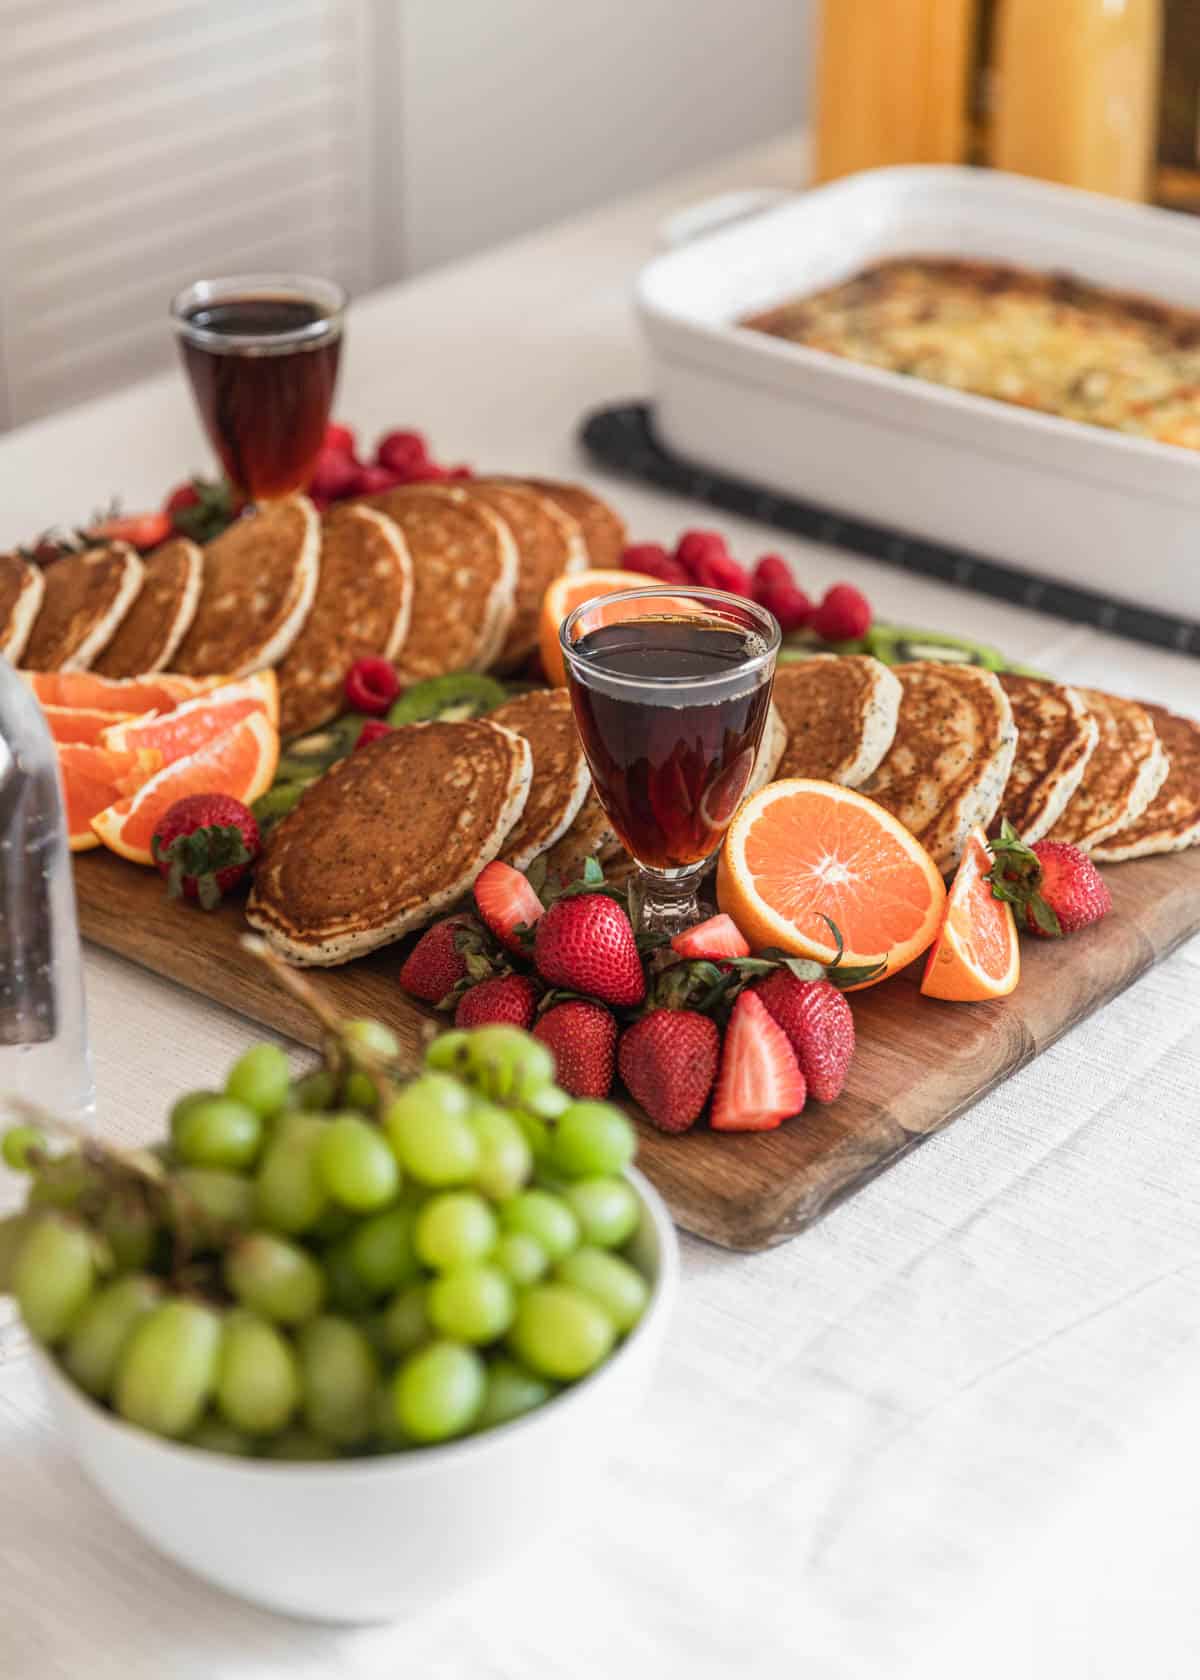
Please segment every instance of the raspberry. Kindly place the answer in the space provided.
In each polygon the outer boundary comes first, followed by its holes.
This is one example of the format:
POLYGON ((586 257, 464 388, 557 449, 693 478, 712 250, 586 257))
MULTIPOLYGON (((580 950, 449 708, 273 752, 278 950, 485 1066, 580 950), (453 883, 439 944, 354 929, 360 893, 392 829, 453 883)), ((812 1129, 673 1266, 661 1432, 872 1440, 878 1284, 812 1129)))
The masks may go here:
POLYGON ((407 481, 393 471, 376 463, 357 467, 353 495, 373 495, 383 493, 407 481))
POLYGON ((355 742, 354 750, 356 751, 376 740, 393 732, 392 727, 380 718, 369 718, 364 723, 355 742))
POLYGON ((346 674, 344 685, 346 699, 351 709, 369 714, 383 714, 399 693, 399 679, 392 664, 382 657, 366 656, 355 661, 346 674))
POLYGON ((813 610, 811 600, 797 584, 783 559, 778 554, 766 554, 760 558, 755 568, 752 582, 753 598, 775 616, 783 632, 800 629, 807 623, 813 610))
POLYGON ((700 581, 695 568, 701 559, 710 554, 729 555, 724 537, 718 532, 697 529, 685 531, 677 542, 674 558, 693 581, 700 581))
POLYGON ((322 450, 339 452, 353 458, 356 451, 356 440, 354 432, 350 427, 330 422, 326 429, 322 450))
POLYGON ((401 481, 410 481, 419 475, 420 469, 431 463, 426 441, 423 435, 415 431, 397 430, 387 434, 378 442, 375 459, 378 465, 397 475, 401 481))
POLYGON ((689 573, 662 545, 651 543, 628 545, 621 555, 621 567, 625 570, 644 573, 659 580, 671 583, 688 584, 692 581, 689 573))
POLYGON ((751 595, 751 580, 745 569, 727 553, 709 552, 698 559, 693 569, 697 582, 702 586, 746 597, 751 595))
POLYGON ((447 476, 450 481, 461 481, 474 479, 474 469, 464 463, 449 469, 447 476))
POLYGON ((351 456, 326 444, 318 456, 310 478, 308 489, 310 494, 330 502, 357 493, 362 470, 351 456))
POLYGON ((833 642, 856 640, 865 635, 871 624, 872 614, 868 603, 862 593, 852 585, 843 583, 832 586, 826 593, 810 619, 810 626, 822 640, 833 642))

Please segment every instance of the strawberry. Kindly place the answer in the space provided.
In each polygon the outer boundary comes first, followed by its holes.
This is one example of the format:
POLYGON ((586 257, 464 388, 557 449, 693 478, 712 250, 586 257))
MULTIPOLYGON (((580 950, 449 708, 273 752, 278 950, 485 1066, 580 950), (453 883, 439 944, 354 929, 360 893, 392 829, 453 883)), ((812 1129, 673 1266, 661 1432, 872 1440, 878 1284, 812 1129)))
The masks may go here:
POLYGON ((353 429, 345 425, 330 422, 326 428, 322 447, 324 451, 336 451, 353 458, 356 453, 356 438, 353 429))
POLYGON ((613 1082, 617 1027, 615 1017, 603 1006, 586 999, 569 999, 554 1005, 545 1012, 534 1027, 533 1035, 547 1045, 555 1056, 557 1083, 575 1098, 606 1098, 613 1082))
POLYGON ((772 613, 785 633, 802 628, 809 620, 813 610, 811 600, 796 583, 789 568, 778 554, 765 554, 757 562, 752 579, 752 590, 755 601, 772 613))
POLYGON ((195 484, 189 481, 177 486, 169 492, 164 501, 162 511, 168 515, 175 525, 175 515, 199 505, 201 501, 200 493, 195 484))
POLYGON ((713 1086, 720 1048, 720 1035, 716 1024, 707 1016, 691 1010, 654 1009, 630 1026, 622 1035, 618 1053, 619 1071, 627 1089, 659 1129, 673 1134, 687 1131, 699 1116, 713 1086))
POLYGON ((744 1131, 772 1129, 803 1110, 806 1096, 805 1080, 785 1031, 779 1026, 755 992, 747 990, 739 995, 727 1026, 710 1122, 715 1130, 744 1131))
POLYGON ((988 876, 995 897, 1013 905, 1018 918, 1023 917, 1028 930, 1042 937, 1057 937, 1076 932, 1101 919, 1112 907, 1111 893, 1092 860, 1083 850, 1069 843, 1042 840, 1029 847, 1021 841, 1009 822, 1003 821, 1000 836, 988 843, 996 861, 988 876))
POLYGON ((714 961, 750 956, 750 947, 728 914, 718 914, 674 936, 671 940, 671 948, 682 958, 714 961))
POLYGON ((830 642, 856 640, 865 635, 871 625, 872 617, 870 606, 861 592, 851 585, 843 583, 831 587, 810 617, 809 626, 821 639, 830 642))
POLYGON ((484 980, 465 991, 460 998, 455 1012, 454 1023, 459 1029, 488 1024, 512 1025, 527 1030, 533 1021, 538 995, 536 985, 525 975, 511 973, 484 980))
POLYGON ((195 899, 206 909, 213 909, 223 896, 242 881, 261 849, 260 831, 254 815, 241 801, 224 794, 193 794, 178 800, 167 809, 153 834, 151 849, 160 874, 167 880, 169 896, 195 899))
POLYGON ((616 1007, 638 1005, 645 997, 645 979, 631 924, 623 907, 605 893, 585 893, 560 898, 541 917, 535 930, 534 963, 547 984, 585 993, 616 1007))
POLYGON ((811 1097, 822 1102, 832 1102, 841 1094, 855 1046, 855 1029, 850 1007, 842 992, 827 980, 803 981, 782 968, 752 988, 775 1021, 784 1031, 795 1055, 811 1097))
POLYGON ((164 511, 125 515, 114 515, 93 525, 86 534, 89 540, 97 542, 111 542, 122 541, 143 552, 157 547, 172 534, 172 518, 164 511))
POLYGON ((450 1007, 467 981, 483 981, 496 970, 489 957, 483 930, 473 916, 458 914, 434 923, 420 938, 407 957, 398 975, 399 984, 411 995, 434 1005, 450 1007))
POLYGON ((622 569, 646 574, 662 581, 687 585, 692 581, 690 574, 684 566, 660 544, 644 543, 627 546, 622 552, 621 561, 622 569))
POLYGON ((519 955, 528 955, 528 932, 522 937, 522 930, 532 930, 544 913, 542 903, 524 874, 499 860, 494 860, 481 871, 475 882, 474 895, 480 917, 497 940, 508 949, 519 955))

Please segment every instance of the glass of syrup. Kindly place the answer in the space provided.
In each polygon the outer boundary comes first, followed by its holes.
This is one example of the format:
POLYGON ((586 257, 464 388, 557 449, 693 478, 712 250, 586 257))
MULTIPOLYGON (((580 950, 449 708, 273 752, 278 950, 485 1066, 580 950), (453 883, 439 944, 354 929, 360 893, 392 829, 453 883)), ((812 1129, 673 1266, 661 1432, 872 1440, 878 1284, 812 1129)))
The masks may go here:
POLYGON ((640 931, 669 936, 700 919, 696 888, 717 851, 750 779, 768 711, 781 631, 771 613, 742 597, 713 590, 665 587, 631 591, 585 602, 565 619, 559 631, 574 712, 598 799, 638 869, 631 888, 640 931))
POLYGON ((341 288, 328 280, 299 276, 259 274, 195 282, 172 299, 171 314, 181 353, 206 432, 230 482, 252 502, 283 497, 307 484, 323 442, 338 372, 346 297, 341 288))

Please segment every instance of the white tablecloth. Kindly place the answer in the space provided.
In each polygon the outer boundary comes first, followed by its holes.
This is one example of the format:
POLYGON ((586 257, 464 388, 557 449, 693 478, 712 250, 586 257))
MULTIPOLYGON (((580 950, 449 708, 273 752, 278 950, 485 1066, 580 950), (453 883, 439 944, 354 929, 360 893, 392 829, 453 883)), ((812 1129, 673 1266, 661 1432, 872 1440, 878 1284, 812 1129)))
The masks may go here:
MULTIPOLYGON (((1195 941, 812 1231, 776 1251, 746 1258, 686 1240, 682 1299, 656 1388, 596 1504, 507 1574, 403 1627, 347 1632, 303 1626, 251 1610, 197 1583, 151 1553, 86 1485, 51 1429, 19 1338, 0 1342, 0 1674, 7 1680, 241 1680, 414 1675, 422 1680, 643 1677, 872 1677, 961 1673, 1123 1679, 1138 1668, 1162 1680, 1196 1674, 1200 1625, 1191 1567, 1200 1485, 1192 1444, 1200 1374, 1200 945, 1195 941)), ((442 454, 492 468, 584 472, 570 441, 582 410, 647 388, 627 295, 662 213, 710 190, 801 179, 803 154, 794 142, 379 296, 354 309, 339 410, 370 434, 396 423, 424 426, 442 454)), ((135 506, 205 459, 180 381, 169 377, 0 441, 1 540, 86 511, 119 488, 135 506)), ((1200 709, 1200 665, 931 584, 842 554, 722 519, 744 555, 781 547, 813 590, 844 577, 865 586, 881 615, 982 638, 1067 677, 1200 709)), ((86 968, 103 1125, 116 1136, 152 1137, 174 1091, 204 1082, 252 1036, 238 1017, 93 950, 86 968)), ((707 517, 686 504, 613 483, 637 537, 664 538, 707 517)))

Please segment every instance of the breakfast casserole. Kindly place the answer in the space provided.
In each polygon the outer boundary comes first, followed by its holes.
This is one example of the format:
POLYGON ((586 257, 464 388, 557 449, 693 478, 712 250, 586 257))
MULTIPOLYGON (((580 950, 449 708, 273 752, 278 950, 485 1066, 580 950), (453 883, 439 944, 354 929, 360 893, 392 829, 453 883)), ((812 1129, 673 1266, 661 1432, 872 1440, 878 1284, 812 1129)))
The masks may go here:
POLYGON ((998 263, 911 256, 874 265, 835 286, 741 320, 740 325, 865 364, 1059 416, 1200 451, 1200 313, 1096 286, 1066 273, 1040 273, 998 263))

